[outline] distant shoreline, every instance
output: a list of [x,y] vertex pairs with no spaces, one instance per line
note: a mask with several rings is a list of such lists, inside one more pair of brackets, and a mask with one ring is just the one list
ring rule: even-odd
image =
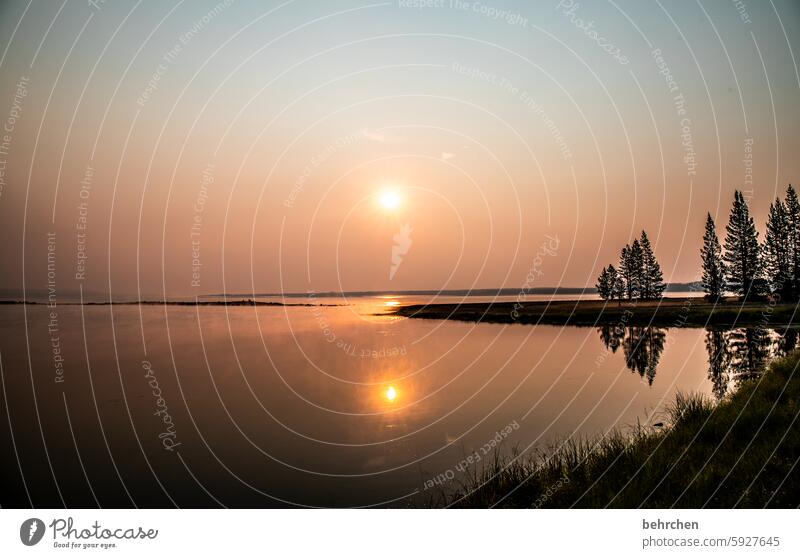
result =
[[391,314],[412,318],[494,323],[590,326],[716,327],[771,327],[800,325],[800,303],[776,303],[766,300],[741,302],[734,298],[728,298],[716,303],[711,302],[700,297],[683,298],[665,298],[658,300],[610,302],[599,300],[559,300],[553,301],[440,304],[418,304],[397,307]]
[[[269,293],[214,293],[202,295],[204,297],[267,297],[300,298],[315,297],[330,298],[385,296],[509,296],[519,296],[522,292],[526,295],[596,295],[598,290],[594,287],[537,287],[527,288],[522,291],[518,288],[477,288],[453,289],[386,290],[336,291],[315,292],[310,290],[305,292]],[[690,282],[688,283],[668,283],[665,292],[683,293],[701,291],[700,283]]]
[[[271,301],[256,301],[252,299],[244,300],[220,301],[159,301],[155,300],[127,301],[76,302],[74,301],[57,302],[56,305],[61,306],[90,306],[135,305],[190,306],[275,306],[282,307],[291,306],[296,307],[341,306],[337,304],[297,303],[286,303]],[[12,300],[0,300],[0,305],[30,305],[47,306],[51,303],[40,301]]]

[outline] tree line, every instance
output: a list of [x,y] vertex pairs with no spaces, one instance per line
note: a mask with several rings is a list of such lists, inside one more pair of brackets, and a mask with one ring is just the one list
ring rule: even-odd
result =
[[656,258],[646,232],[643,230],[640,237],[622,248],[617,269],[611,264],[603,269],[597,281],[596,287],[599,294],[604,300],[641,299],[656,299],[661,297],[666,287],[660,266]]
[[[720,243],[713,218],[707,214],[701,252],[703,289],[709,299],[720,300],[728,293],[737,294],[744,299],[768,296],[789,300],[800,299],[800,201],[794,188],[789,184],[784,200],[777,198],[770,205],[763,244],[759,242],[759,235],[742,191],[735,191],[724,242]],[[661,297],[665,289],[661,270],[646,234],[643,230],[641,237],[622,249],[618,266],[608,265],[599,275],[596,286],[599,296],[605,300],[657,299]]]
[[726,231],[724,246],[720,246],[715,224],[709,213],[707,217],[701,252],[703,289],[709,299],[720,300],[728,291],[744,298],[771,296],[782,299],[795,300],[800,296],[800,202],[794,188],[789,184],[784,201],[777,197],[770,205],[763,245],[759,240],[759,235],[742,192],[736,190]]

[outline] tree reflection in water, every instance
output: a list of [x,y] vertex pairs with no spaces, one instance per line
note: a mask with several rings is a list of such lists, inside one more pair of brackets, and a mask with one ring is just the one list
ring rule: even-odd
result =
[[648,383],[652,386],[659,360],[664,349],[666,338],[666,330],[662,328],[629,326],[630,327],[614,326],[603,326],[598,329],[601,339],[605,346],[614,353],[620,345],[622,347],[626,365],[631,371],[638,372],[642,378],[647,378]]
[[[786,355],[798,347],[798,328],[772,329],[753,327],[751,328],[717,329],[706,329],[705,342],[709,365],[708,374],[715,397],[722,398],[744,380],[756,377],[763,371],[765,365],[770,359]],[[614,353],[621,345],[627,368],[645,378],[652,386],[666,339],[666,328],[621,326],[599,326],[598,332],[604,345]]]
[[706,344],[709,362],[709,378],[712,382],[714,395],[720,400],[732,389],[736,388],[740,382],[759,376],[770,359],[784,356],[794,350],[798,341],[798,330],[794,328],[785,328],[777,330],[756,327],[725,330],[708,329],[706,333]]
[[777,345],[777,356],[785,356],[792,352],[797,347],[798,339],[798,330],[794,328],[787,328],[780,333]]
[[726,393],[728,388],[729,378],[728,372],[730,361],[730,354],[727,348],[724,331],[713,329],[707,329],[705,339],[705,344],[708,355],[709,368],[708,375],[712,383],[712,391],[717,399],[721,399]]

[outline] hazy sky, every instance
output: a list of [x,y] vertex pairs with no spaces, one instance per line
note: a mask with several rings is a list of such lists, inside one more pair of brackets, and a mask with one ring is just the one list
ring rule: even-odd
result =
[[[0,6],[0,115],[5,129],[0,151],[0,232],[3,238],[1,289],[46,289],[49,253],[56,289],[187,295],[218,292],[507,287],[593,284],[600,267],[616,260],[620,246],[645,227],[652,238],[667,281],[686,281],[698,278],[700,240],[707,210],[723,229],[734,189],[745,188],[761,232],[768,203],[791,182],[800,182],[800,79],[795,61],[800,58],[800,6],[794,0],[738,1],[429,2],[311,1],[113,1],[5,1]],[[397,196],[397,208],[380,203],[387,190]]]

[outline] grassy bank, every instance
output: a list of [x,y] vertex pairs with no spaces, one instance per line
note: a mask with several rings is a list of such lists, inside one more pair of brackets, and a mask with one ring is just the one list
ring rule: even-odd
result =
[[744,327],[790,325],[800,322],[797,303],[779,303],[767,301],[740,302],[732,297],[716,303],[697,298],[665,298],[655,301],[609,302],[589,300],[577,301],[472,303],[415,305],[399,307],[396,314],[408,317],[431,319],[446,319],[500,323],[594,326],[599,325],[621,325],[668,327],[699,326]]
[[474,472],[458,490],[443,496],[443,502],[456,507],[544,507],[553,508],[584,507],[664,508],[673,507],[797,507],[800,503],[800,423],[797,416],[800,411],[800,351],[772,363],[762,377],[745,383],[731,396],[717,405],[700,396],[678,396],[670,409],[667,424],[663,428],[643,427],[627,434],[616,432],[595,442],[566,444],[547,459],[543,456],[497,459],[490,465]]

